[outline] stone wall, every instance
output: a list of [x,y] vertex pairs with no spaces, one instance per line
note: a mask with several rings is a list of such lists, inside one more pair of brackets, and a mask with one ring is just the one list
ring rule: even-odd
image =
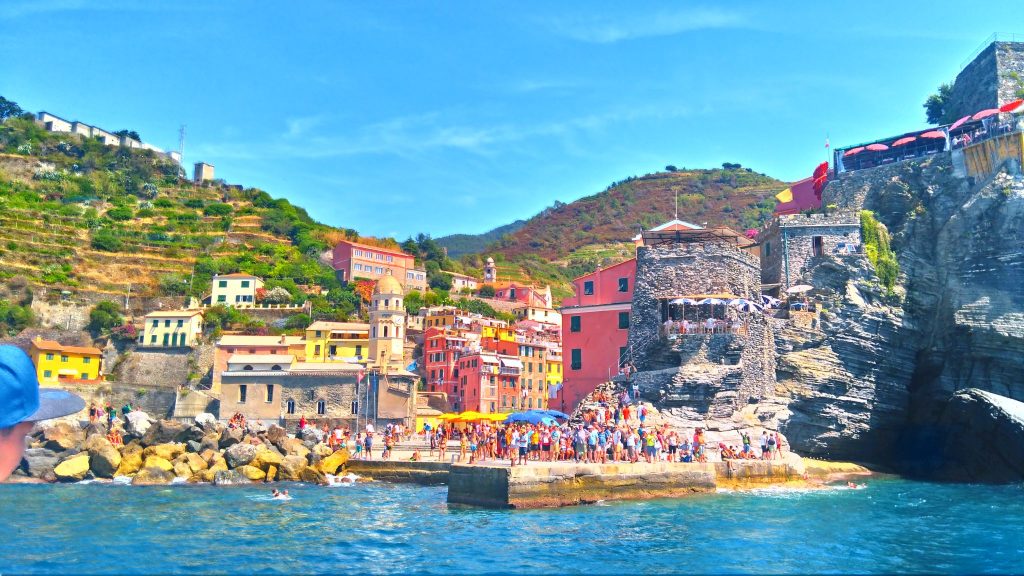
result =
[[638,248],[636,277],[632,303],[628,342],[632,361],[640,369],[651,350],[657,345],[658,333],[662,323],[661,301],[687,295],[726,293],[759,301],[760,291],[760,270],[758,260],[749,253],[730,245],[709,242],[697,244],[670,244]]
[[194,364],[192,349],[162,349],[158,352],[144,349],[136,349],[120,354],[115,365],[105,364],[104,370],[113,371],[117,381],[126,385],[134,385],[160,387],[174,390],[189,383]]
[[838,248],[840,244],[860,246],[861,242],[859,215],[851,209],[830,214],[802,214],[779,216],[761,235],[761,283],[766,284],[781,284],[782,291],[789,286],[807,282],[805,276],[811,268],[812,259],[817,258],[814,254],[813,239],[820,236],[823,256],[838,257]]
[[[298,421],[302,416],[318,421],[327,420],[355,428],[356,418],[372,412],[375,405],[374,393],[370,393],[370,407],[366,406],[365,388],[367,380],[359,385],[359,415],[352,413],[352,402],[358,398],[354,376],[301,376],[284,374],[278,375],[247,375],[225,374],[222,378],[222,388],[219,417],[224,420],[239,411],[251,419],[281,421],[287,424]],[[240,384],[247,386],[245,405],[238,402]],[[265,403],[267,385],[274,385],[274,397],[272,402]],[[288,415],[286,408],[288,400],[295,401],[295,412]],[[318,414],[317,404],[322,399],[325,403],[325,414]]]
[[[94,400],[101,408],[108,401],[118,409],[130,401],[134,408],[146,412],[155,418],[165,418],[170,416],[175,402],[175,391],[164,388],[140,385],[128,385],[120,383],[105,383],[100,385],[79,385],[67,384],[59,387],[75,393],[82,397],[86,403],[86,407]],[[79,415],[80,420],[86,420],[88,416],[87,410],[83,410]]]
[[1024,42],[997,42],[992,43],[978,54],[956,77],[947,105],[953,120],[989,108],[993,108],[1020,98],[1018,94],[1024,87]]
[[[444,462],[434,462],[422,461],[414,462],[406,460],[367,460],[349,459],[344,466],[344,471],[353,473],[366,478],[381,481],[427,485],[443,485],[449,483],[449,472],[452,465]],[[381,446],[375,446],[376,450],[382,450]]]

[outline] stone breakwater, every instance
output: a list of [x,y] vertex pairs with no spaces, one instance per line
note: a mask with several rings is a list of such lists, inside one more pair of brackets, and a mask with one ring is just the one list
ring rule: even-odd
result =
[[129,476],[136,485],[170,484],[177,479],[222,485],[275,481],[299,481],[317,484],[327,483],[327,474],[335,474],[348,460],[348,450],[334,450],[324,443],[320,430],[306,429],[300,437],[292,437],[280,426],[271,426],[263,430],[224,427],[208,414],[202,415],[194,425],[172,420],[152,421],[143,411],[127,415],[123,445],[116,446],[108,440],[106,424],[94,423],[83,426],[75,422],[59,421],[37,426],[28,439],[29,445],[13,479],[64,482]]
[[803,462],[799,456],[791,454],[781,461],[733,461],[713,463],[624,463],[590,464],[565,462],[547,463],[533,463],[523,466],[452,465],[449,479],[448,502],[494,508],[533,508],[577,505],[606,500],[635,500],[684,496],[715,491],[720,487],[739,488],[795,482],[804,483],[807,478]]

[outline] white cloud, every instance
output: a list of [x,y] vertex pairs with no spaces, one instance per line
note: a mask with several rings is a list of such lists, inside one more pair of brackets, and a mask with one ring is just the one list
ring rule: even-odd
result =
[[544,24],[555,33],[582,42],[605,44],[640,38],[668,36],[705,29],[748,28],[752,25],[744,15],[719,9],[695,9],[679,12],[664,12],[639,15],[635,14],[625,14],[614,16],[559,17],[546,20]]

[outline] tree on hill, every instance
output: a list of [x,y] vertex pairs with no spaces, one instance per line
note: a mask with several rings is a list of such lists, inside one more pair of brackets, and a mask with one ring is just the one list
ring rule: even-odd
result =
[[927,123],[936,125],[948,123],[956,120],[950,117],[956,112],[949,109],[949,98],[953,87],[947,83],[943,83],[938,88],[937,92],[929,96],[923,106],[926,111]]
[[107,332],[114,328],[123,324],[123,320],[118,305],[110,301],[101,301],[89,312],[89,329],[95,334]]
[[0,121],[4,121],[9,118],[22,116],[25,112],[18,104],[1,96],[0,97]]
[[142,140],[137,131],[131,130],[123,129],[112,133],[115,135],[122,137],[128,137],[140,142]]
[[483,285],[479,290],[478,295],[481,297],[493,298],[496,293],[494,286],[490,285]]

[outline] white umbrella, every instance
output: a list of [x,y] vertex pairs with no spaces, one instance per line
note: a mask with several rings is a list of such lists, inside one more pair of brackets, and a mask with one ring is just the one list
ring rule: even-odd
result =
[[715,298],[705,298],[695,303],[701,305],[713,305],[726,304],[726,301],[721,299]]
[[749,300],[743,299],[733,299],[728,302],[729,305],[734,307],[741,311],[747,312],[762,311],[764,307],[759,304]]
[[809,291],[813,289],[813,286],[801,284],[792,286],[786,290],[786,293],[791,294],[797,294]]
[[696,304],[695,300],[688,298],[678,298],[668,302],[671,304],[677,304],[688,305]]
[[761,300],[764,305],[769,306],[774,306],[780,303],[780,300],[767,295],[761,295]]

